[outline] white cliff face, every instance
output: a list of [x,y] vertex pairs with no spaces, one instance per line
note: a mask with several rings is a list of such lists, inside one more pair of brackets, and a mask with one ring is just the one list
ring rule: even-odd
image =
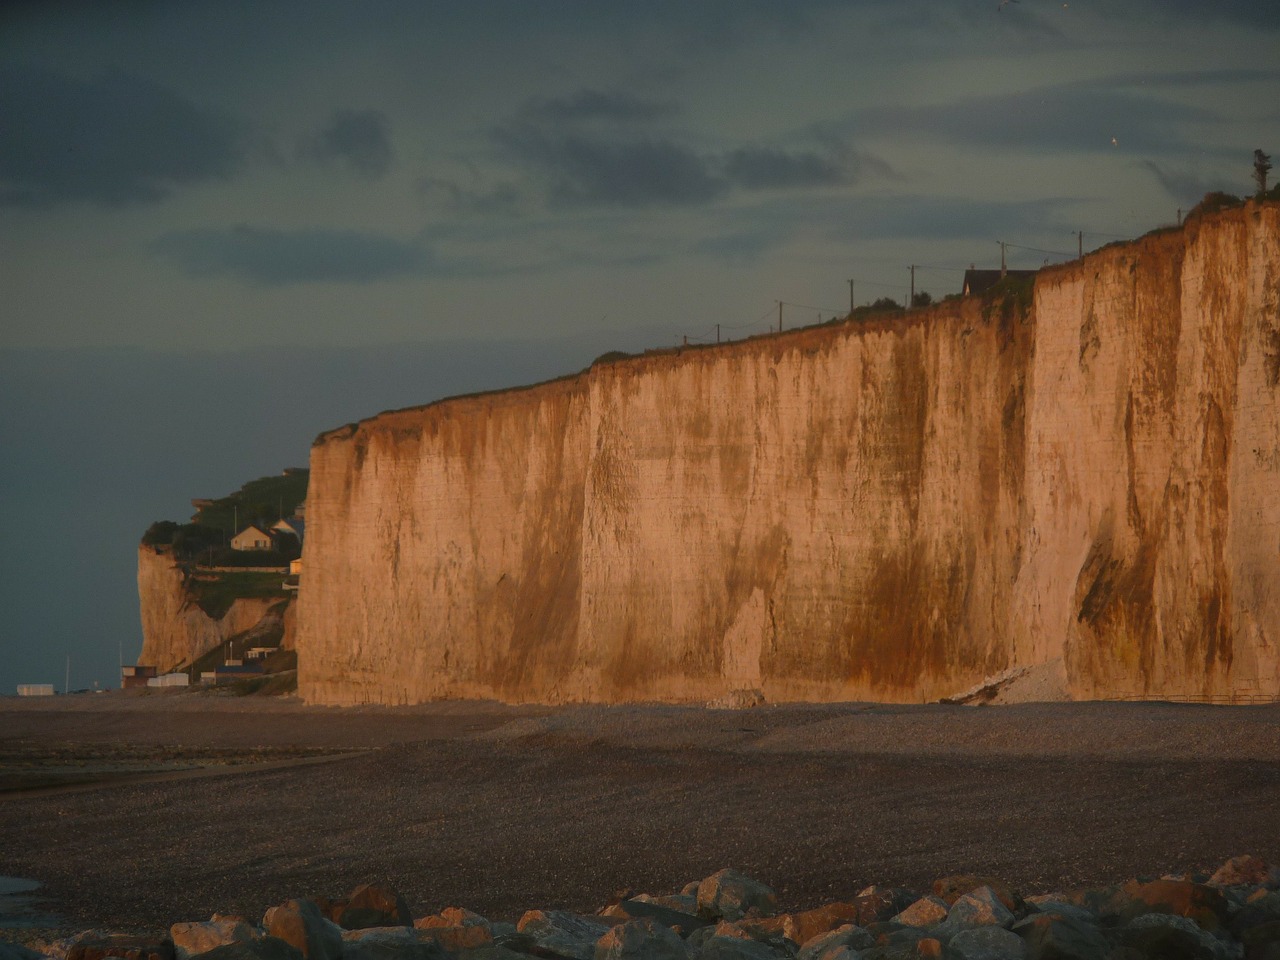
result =
[[1280,499],[1275,496],[1280,465],[1280,247],[1276,207],[1254,207],[1106,251],[1047,276],[1036,287],[1036,341],[1029,404],[1026,554],[1016,606],[1030,658],[1064,654],[1073,691],[1082,698],[1145,695],[1219,696],[1280,693]]
[[[161,673],[187,664],[236,635],[257,625],[272,607],[281,603],[280,598],[242,598],[234,600],[221,618],[209,617],[193,599],[186,587],[183,571],[167,553],[157,553],[153,547],[143,545],[139,546],[138,581],[143,642],[139,663],[156,666]],[[285,647],[292,645],[292,617],[286,612]]]
[[1280,229],[1277,208],[1252,205],[1041,273],[1032,313],[965,300],[896,319],[818,328],[712,348],[643,356],[544,385],[391,413],[321,437],[313,448],[299,621],[299,685],[304,698],[318,703],[403,702],[464,695],[530,701],[702,700],[755,688],[771,699],[931,700],[1008,670],[1062,659],[1076,696],[1280,693],[1280,498],[1271,495],[1280,465]]

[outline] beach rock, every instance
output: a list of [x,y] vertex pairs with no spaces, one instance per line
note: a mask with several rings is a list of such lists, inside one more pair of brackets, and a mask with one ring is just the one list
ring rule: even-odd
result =
[[699,955],[700,960],[790,960],[789,954],[775,950],[770,944],[757,940],[736,936],[727,936],[713,935],[703,941]]
[[1089,924],[1096,924],[1098,920],[1097,915],[1085,907],[1061,899],[1059,894],[1027,898],[1025,903],[1033,912],[1062,917],[1070,917]]
[[861,951],[856,955],[856,960],[915,960],[922,957],[939,957],[942,953],[940,941],[931,937],[921,937],[917,939],[903,942],[880,944],[867,950]]
[[340,960],[342,948],[342,932],[340,927],[323,916],[314,901],[303,899],[292,899],[265,912],[262,925],[267,934],[285,941],[299,951],[306,960]]
[[855,923],[858,918],[858,905],[837,901],[817,908],[788,916],[788,921],[783,931],[786,936],[797,943],[807,943],[819,934],[829,932],[848,923]]
[[868,948],[875,944],[875,939],[868,931],[854,924],[846,924],[832,931],[818,935],[804,942],[797,956],[797,960],[837,960],[835,955],[842,950],[856,951]]
[[444,950],[431,937],[423,938],[417,930],[399,925],[356,929],[343,934],[342,954],[343,960],[444,960]]
[[1008,930],[998,927],[989,926],[958,932],[947,944],[947,955],[954,960],[1024,960],[1027,952],[1026,945],[1022,938]]
[[1161,879],[1144,883],[1136,880],[1124,884],[1113,903],[1110,911],[1104,910],[1104,916],[1110,913],[1127,922],[1146,913],[1163,913],[1190,918],[1207,930],[1217,930],[1226,922],[1228,915],[1228,903],[1221,890],[1215,887],[1190,881]]
[[72,946],[67,953],[67,960],[100,960],[107,957],[125,958],[125,960],[175,960],[175,952],[173,942],[166,938],[141,937],[123,934],[114,934],[101,938],[89,938],[81,940]]
[[835,902],[812,910],[757,919],[750,921],[759,929],[785,938],[796,944],[802,944],[821,934],[828,932],[857,919],[858,909],[855,904]]
[[1027,948],[1026,960],[1099,960],[1108,956],[1110,952],[1109,944],[1096,926],[1070,917],[1059,917],[1040,914],[1027,917],[1013,925],[1012,932],[1024,940]]
[[901,912],[892,918],[894,922],[913,927],[927,927],[942,922],[948,916],[948,905],[941,897],[934,895],[928,895],[917,900]]
[[228,917],[202,922],[177,923],[172,925],[169,932],[178,960],[184,960],[191,956],[205,953],[217,947],[232,943],[247,942],[260,938],[261,932],[237,917]]
[[517,925],[518,931],[532,941],[538,951],[573,960],[594,960],[596,943],[614,925],[599,919],[557,910],[533,910],[525,913]]
[[1280,892],[1264,891],[1261,896],[1253,897],[1241,907],[1230,920],[1229,928],[1235,936],[1242,937],[1244,931],[1256,926],[1280,920]]
[[775,913],[777,909],[777,898],[773,890],[766,885],[727,867],[700,881],[697,897],[698,914],[707,918],[733,920],[741,919],[749,910],[754,909],[765,915]]
[[1231,858],[1224,862],[1211,877],[1207,883],[1218,886],[1264,885],[1272,878],[1272,871],[1266,862],[1255,856],[1246,854]]
[[1120,942],[1147,960],[1229,960],[1230,954],[1222,943],[1190,919],[1169,914],[1152,913],[1137,917],[1120,931]]
[[695,884],[695,892],[691,894],[685,893],[662,895],[639,894],[629,899],[631,900],[661,906],[677,912],[697,915],[697,897]]
[[946,924],[953,928],[963,928],[981,926],[1003,926],[1014,921],[1014,914],[1005,905],[994,889],[989,886],[980,886],[957,898],[951,906],[946,919]]
[[932,890],[933,894],[946,902],[949,907],[962,896],[982,887],[987,887],[993,890],[1007,909],[1013,913],[1017,913],[1021,905],[1019,899],[1003,881],[995,878],[973,874],[958,874],[947,876],[934,881]]
[[1239,938],[1243,946],[1245,960],[1280,960],[1280,921],[1274,921],[1252,927],[1242,933]]
[[301,952],[277,937],[263,936],[247,941],[237,941],[225,944],[200,955],[201,960],[302,960]]
[[[661,902],[657,899],[636,898],[623,900],[609,909],[606,914],[624,919],[637,919],[648,918],[670,928],[678,927],[686,933],[713,922],[696,915],[696,898],[683,898],[674,901],[682,903],[687,900],[690,910],[674,909],[666,902]],[[675,898],[661,898],[669,902]]]
[[856,923],[865,928],[871,924],[887,920],[903,910],[919,897],[908,890],[871,885],[859,892],[852,902],[858,911]]
[[608,931],[596,942],[594,960],[688,960],[688,950],[683,940],[672,930],[651,918],[642,918],[619,924]]
[[400,925],[408,927],[413,924],[407,903],[397,890],[384,882],[360,885],[351,894],[337,919],[338,924],[347,930]]
[[493,944],[495,940],[494,927],[485,917],[463,908],[449,907],[437,914],[417,919],[413,925],[419,934],[419,939],[429,938],[447,952],[454,953],[466,950],[473,950]]

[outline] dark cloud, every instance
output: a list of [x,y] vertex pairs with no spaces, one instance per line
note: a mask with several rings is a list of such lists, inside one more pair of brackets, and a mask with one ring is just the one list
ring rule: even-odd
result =
[[153,242],[152,251],[179,264],[186,272],[198,276],[229,276],[267,286],[318,282],[363,283],[422,272],[429,266],[429,253],[421,243],[353,231],[314,229],[290,231],[241,225],[228,229],[204,229],[168,234]]
[[723,193],[727,185],[713,172],[706,160],[695,152],[670,140],[652,139],[609,141],[547,130],[531,124],[516,124],[500,129],[496,134],[498,141],[515,160],[543,177],[551,201],[564,205],[612,205],[633,207],[700,204],[714,199]]
[[677,108],[674,103],[644,100],[622,92],[584,89],[568,97],[532,100],[527,103],[523,112],[530,118],[555,122],[571,122],[585,120],[603,120],[628,123],[649,121],[675,113]]
[[1120,150],[1124,152],[1157,152],[1185,147],[1186,139],[1179,127],[1184,124],[1219,120],[1216,113],[1188,105],[1094,85],[1083,86],[1074,84],[1002,95],[970,98],[946,104],[869,110],[860,115],[857,122],[862,130],[899,133],[906,130],[985,148],[1014,148],[1043,152]]
[[204,108],[151,81],[115,71],[89,81],[59,75],[37,67],[0,67],[0,115],[4,133],[0,137],[0,203],[15,206],[47,206],[77,201],[116,205],[158,202],[179,185],[229,178],[243,165],[243,129],[235,119],[214,109]]
[[1184,168],[1179,168],[1149,160],[1142,160],[1140,165],[1154,175],[1169,196],[1190,206],[1194,204],[1210,192],[1226,190],[1230,191],[1232,187],[1223,184],[1220,180],[1212,180]]
[[[531,174],[536,184],[526,184],[526,191],[540,188],[554,205],[639,207],[660,205],[689,206],[708,204],[735,189],[747,191],[846,186],[870,172],[892,175],[888,167],[879,159],[853,151],[829,137],[825,146],[805,150],[742,145],[725,153],[700,152],[672,138],[623,136],[616,129],[604,134],[568,125],[529,120],[528,116],[493,130],[493,137],[506,157]],[[509,182],[502,191],[469,190],[437,180],[423,181],[457,201],[472,201],[480,207],[494,200],[510,212],[520,207],[520,190]]]
[[787,151],[773,148],[741,147],[725,155],[723,166],[725,176],[735,184],[745,189],[780,189],[846,185],[854,182],[867,172],[890,176],[889,166],[878,159],[839,148],[823,151]]
[[1124,4],[1116,5],[1112,13],[1117,16],[1140,16],[1147,18],[1154,16],[1200,23],[1220,21],[1235,23],[1271,32],[1280,32],[1280,5],[1264,0],[1216,0],[1210,4],[1202,0],[1158,0],[1154,7],[1126,9]]
[[382,112],[374,110],[355,111],[340,110],[334,112],[328,124],[318,133],[302,142],[301,151],[304,155],[324,163],[334,163],[344,166],[355,174],[371,179],[379,179],[389,171],[392,160],[392,146],[389,121]]
[[873,240],[889,238],[919,238],[923,240],[974,240],[976,247],[989,247],[1000,239],[1012,242],[1031,242],[1047,233],[1062,233],[1064,243],[1074,227],[1067,213],[1076,200],[1068,198],[1053,198],[1030,201],[1004,201],[935,196],[893,196],[853,199],[839,205],[813,209],[810,214],[812,222],[827,222],[829,237],[841,240]]

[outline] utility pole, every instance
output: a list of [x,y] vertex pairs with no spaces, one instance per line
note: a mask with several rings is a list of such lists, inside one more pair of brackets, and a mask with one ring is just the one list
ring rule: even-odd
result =
[[1001,276],[1002,280],[1007,274],[1006,257],[1006,242],[1002,241],[998,241],[1001,248]]
[[849,279],[848,281],[850,292],[850,316],[852,316],[855,308],[854,303],[854,279]]
[[1083,231],[1076,231],[1078,238],[1078,258],[1083,258]]
[[716,325],[716,341],[718,345],[721,341],[721,326],[718,322]]
[[70,656],[67,654],[66,663],[66,670],[64,682],[64,694],[68,694],[70,692],[69,683],[70,661]]
[[783,302],[778,300],[778,331],[782,333],[783,325]]
[[908,302],[908,309],[914,309],[915,283],[915,273],[916,267],[914,264],[909,267],[911,279],[910,286],[910,296]]

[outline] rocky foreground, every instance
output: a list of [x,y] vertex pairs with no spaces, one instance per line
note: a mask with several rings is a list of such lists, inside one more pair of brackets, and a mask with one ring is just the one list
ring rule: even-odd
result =
[[491,921],[466,909],[451,907],[435,915],[412,919],[405,899],[388,884],[364,884],[345,899],[293,899],[267,910],[260,923],[216,913],[210,921],[175,923],[166,936],[149,937],[92,931],[53,943],[0,944],[0,960],[102,960],[111,956],[139,960],[483,960],[892,960],[918,957],[987,960],[1280,960],[1280,870],[1251,855],[1229,859],[1213,875],[1132,879],[1123,885],[1025,897],[997,879],[970,875],[947,876],[934,882],[929,893],[871,885],[852,898],[801,912],[782,912],[774,890],[732,869],[724,869],[673,894],[657,896],[624,891],[594,916],[555,910],[529,910],[515,924]]

